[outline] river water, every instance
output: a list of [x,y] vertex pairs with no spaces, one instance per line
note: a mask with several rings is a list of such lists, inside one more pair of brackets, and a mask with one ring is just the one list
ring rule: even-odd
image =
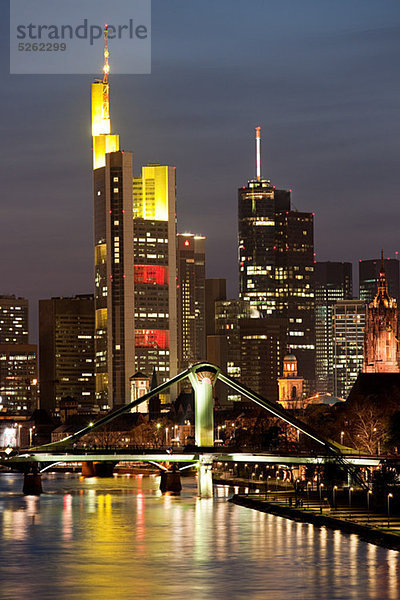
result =
[[0,600],[131,600],[225,600],[358,599],[397,600],[400,596],[399,568],[400,553],[365,543],[356,536],[287,520],[234,505],[226,501],[233,490],[222,486],[215,487],[215,499],[201,500],[196,497],[196,481],[190,478],[183,479],[184,488],[181,497],[162,496],[158,490],[158,477],[120,476],[108,479],[80,479],[77,475],[48,474],[42,478],[45,492],[40,498],[22,496],[22,476],[11,474],[0,474]]

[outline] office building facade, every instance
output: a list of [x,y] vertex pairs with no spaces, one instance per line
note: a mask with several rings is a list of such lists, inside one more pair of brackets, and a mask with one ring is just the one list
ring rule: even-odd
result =
[[27,344],[29,336],[29,304],[27,299],[23,298],[19,298],[14,295],[0,295],[0,344]]
[[267,180],[261,178],[247,182],[247,186],[239,189],[239,280],[240,298],[249,302],[262,318],[286,318],[288,323],[285,345],[293,350],[298,358],[299,369],[305,377],[307,390],[312,389],[315,383],[315,354],[314,273],[313,214],[294,211],[291,207],[290,191],[278,190]]
[[141,176],[133,178],[133,228],[135,323],[135,370],[151,377],[155,367],[162,382],[177,374],[178,360],[177,303],[176,195],[176,171],[174,167],[155,164],[143,167]]
[[193,363],[206,360],[205,304],[205,237],[188,233],[177,235],[177,294],[178,308],[177,312],[178,330],[178,356],[179,370],[183,370]]
[[80,407],[92,409],[96,406],[95,383],[95,318],[94,297],[90,295],[78,295],[70,298],[53,298],[39,301],[39,363],[40,385],[40,406],[50,413],[58,413],[62,399],[68,397],[73,398]]
[[366,311],[365,303],[361,300],[342,300],[335,303],[333,310],[333,334],[334,356],[333,372],[334,380],[334,396],[346,399],[358,375],[363,370],[364,340],[364,335]]
[[315,314],[316,342],[316,388],[318,393],[334,393],[333,365],[334,359],[333,334],[333,307],[338,300],[352,300],[352,264],[343,262],[316,262],[315,267]]

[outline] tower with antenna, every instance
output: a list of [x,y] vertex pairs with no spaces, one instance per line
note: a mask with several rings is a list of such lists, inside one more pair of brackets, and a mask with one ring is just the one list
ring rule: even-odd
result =
[[105,166],[105,154],[117,151],[119,148],[119,136],[111,133],[110,109],[109,104],[109,74],[110,70],[109,61],[108,34],[108,25],[104,26],[104,52],[103,79],[96,79],[91,87],[92,136],[93,140],[93,170]]
[[132,153],[119,151],[119,135],[111,133],[109,97],[109,63],[108,30],[107,24],[104,29],[104,59],[102,79],[97,79],[91,86],[92,117],[93,168],[95,304],[95,359],[96,401],[103,409],[128,402],[130,397],[129,377],[135,372],[134,321],[134,257],[133,252]]
[[[293,347],[299,363],[299,369],[305,377],[305,392],[313,389],[315,374],[315,338],[313,272],[314,267],[313,244],[313,214],[291,210],[291,190],[277,189],[269,180],[262,176],[261,161],[261,126],[255,127],[255,177],[238,190],[238,226],[239,289],[240,299],[249,301],[252,307],[258,311],[262,318],[287,319],[287,335],[280,348]],[[280,373],[283,356],[277,356],[278,363],[276,369]]]

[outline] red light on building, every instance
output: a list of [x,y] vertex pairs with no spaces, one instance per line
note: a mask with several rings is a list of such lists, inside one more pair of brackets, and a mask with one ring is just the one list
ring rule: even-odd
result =
[[187,240],[185,240],[184,244],[185,246],[189,246],[190,244],[191,243]]
[[134,283],[140,284],[168,285],[168,266],[152,265],[134,265]]
[[148,348],[169,349],[169,330],[135,329],[135,347],[140,348]]

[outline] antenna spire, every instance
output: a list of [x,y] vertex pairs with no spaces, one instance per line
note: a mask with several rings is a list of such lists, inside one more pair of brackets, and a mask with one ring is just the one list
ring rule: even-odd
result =
[[260,135],[261,127],[257,125],[256,130],[256,176],[258,181],[260,181],[261,177],[261,139]]
[[104,71],[103,80],[103,119],[110,119],[109,104],[109,86],[108,77],[110,70],[108,59],[109,59],[108,40],[108,26],[109,25],[105,24],[104,31],[104,60],[103,73]]
[[104,62],[103,73],[104,71],[103,82],[104,84],[108,84],[108,76],[110,69],[108,59],[109,59],[108,40],[108,26],[109,25],[105,24],[104,31]]

